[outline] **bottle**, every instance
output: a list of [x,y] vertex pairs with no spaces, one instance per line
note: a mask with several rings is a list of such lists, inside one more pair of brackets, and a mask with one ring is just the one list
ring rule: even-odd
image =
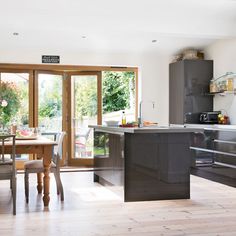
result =
[[125,111],[123,111],[122,114],[122,120],[121,124],[124,125],[126,125],[126,118]]
[[11,134],[16,134],[17,127],[16,122],[13,122],[11,126]]

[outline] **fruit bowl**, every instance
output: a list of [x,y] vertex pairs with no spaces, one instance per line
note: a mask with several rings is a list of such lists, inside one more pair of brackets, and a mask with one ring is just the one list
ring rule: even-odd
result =
[[114,127],[118,127],[119,121],[111,120],[107,121],[105,121],[106,125],[109,126]]

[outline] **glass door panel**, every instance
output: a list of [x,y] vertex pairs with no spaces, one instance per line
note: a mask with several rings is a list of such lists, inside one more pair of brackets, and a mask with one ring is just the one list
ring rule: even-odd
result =
[[[3,116],[5,126],[10,127],[11,124],[15,123],[18,130],[25,129],[29,129],[29,98],[30,94],[29,89],[29,82],[30,74],[26,73],[0,72],[0,78],[2,89],[4,85],[5,86],[3,91],[1,91],[0,96],[0,100],[5,100],[7,103],[5,111],[1,112],[0,116]],[[17,168],[22,168],[24,161],[29,159],[29,155],[16,155],[16,164]]]
[[6,107],[14,106],[13,113],[9,113],[7,116],[8,125],[12,124],[14,122],[19,126],[23,126],[28,127],[29,125],[29,73],[1,73],[1,82],[4,83],[9,90],[3,91],[4,92],[0,95],[2,96],[6,95],[2,99],[6,100],[8,104]]
[[135,74],[134,72],[112,71],[104,71],[102,74],[102,100],[103,104],[102,114],[103,122],[109,120],[115,120],[121,122],[122,112],[125,110],[126,122],[134,122],[136,119],[135,113],[136,109],[136,97]]
[[[63,103],[66,101],[63,101],[63,74],[55,73],[43,72],[37,72],[36,81],[37,86],[36,93],[36,100],[35,105],[37,108],[35,112],[37,114],[36,119],[36,125],[41,133],[43,135],[50,139],[55,140],[56,138],[56,134],[61,131],[66,129],[63,129],[63,119],[64,121],[63,114]],[[63,145],[63,156],[61,161],[61,165],[65,165],[66,161],[67,146],[65,141]]]
[[71,156],[71,164],[82,165],[93,165],[93,134],[92,129],[87,126],[97,124],[98,118],[98,74],[94,74],[90,73],[71,75],[71,102],[72,106],[71,110],[72,116],[71,141],[72,139]]
[[38,91],[38,127],[42,133],[50,133],[62,131],[62,97],[63,89],[62,91],[63,83],[63,75],[55,74],[48,74],[39,72],[37,77]]

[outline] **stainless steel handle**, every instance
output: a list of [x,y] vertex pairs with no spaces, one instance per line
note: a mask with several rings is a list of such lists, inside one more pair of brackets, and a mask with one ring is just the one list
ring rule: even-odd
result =
[[214,142],[219,143],[233,144],[235,144],[236,146],[236,141],[228,141],[215,139]]
[[236,157],[236,153],[232,153],[219,151],[214,150],[210,149],[203,148],[193,147],[191,145],[190,149],[193,150],[195,150],[207,152],[218,154],[220,154],[230,156]]
[[227,163],[217,162],[215,160],[214,164],[215,164],[227,167],[236,168],[236,165],[226,164]]

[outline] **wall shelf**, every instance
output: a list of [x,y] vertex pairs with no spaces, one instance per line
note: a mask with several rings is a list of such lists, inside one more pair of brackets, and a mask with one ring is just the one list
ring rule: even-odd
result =
[[206,93],[203,95],[208,96],[212,96],[217,95],[224,96],[229,94],[236,95],[236,91],[220,91],[216,92]]

